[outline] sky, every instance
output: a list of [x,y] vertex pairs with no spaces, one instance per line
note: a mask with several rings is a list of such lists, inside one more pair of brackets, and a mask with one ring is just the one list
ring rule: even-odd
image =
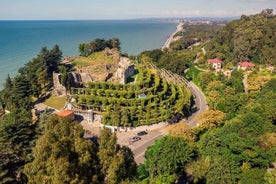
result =
[[274,13],[276,13],[276,0],[0,0],[0,20],[63,20],[86,19],[123,19],[146,18],[186,17],[230,17],[243,15],[249,15],[258,13],[262,10],[268,8],[274,9]]

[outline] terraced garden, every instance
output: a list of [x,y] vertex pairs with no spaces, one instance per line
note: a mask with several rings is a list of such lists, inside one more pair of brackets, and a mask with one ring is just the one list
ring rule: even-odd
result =
[[77,105],[83,109],[91,109],[95,111],[100,111],[103,116],[103,123],[108,125],[121,126],[136,126],[153,124],[170,119],[172,117],[177,113],[185,115],[189,114],[191,95],[190,91],[186,89],[186,85],[184,83],[178,84],[169,83],[164,79],[161,76],[159,72],[153,72],[144,65],[138,66],[139,73],[135,84],[128,84],[124,85],[102,82],[94,82],[89,84],[87,88],[84,89],[80,88],[73,88],[71,92],[72,93]]

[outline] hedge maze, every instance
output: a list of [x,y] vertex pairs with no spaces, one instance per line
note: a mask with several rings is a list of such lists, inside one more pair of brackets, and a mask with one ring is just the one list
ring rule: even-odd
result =
[[153,72],[144,65],[140,65],[138,68],[139,73],[138,73],[135,84],[126,84],[126,85],[101,82],[97,82],[89,83],[87,88],[72,88],[71,92],[78,106],[83,109],[91,109],[95,111],[100,111],[103,117],[103,123],[107,125],[122,126],[132,126],[149,125],[168,120],[177,114],[181,114],[185,116],[189,114],[191,103],[191,93],[186,87],[186,83],[178,84],[169,83],[161,76],[159,72]]

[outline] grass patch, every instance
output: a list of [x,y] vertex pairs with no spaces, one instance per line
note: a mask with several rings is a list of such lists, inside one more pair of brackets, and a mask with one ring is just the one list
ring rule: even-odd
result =
[[198,76],[200,72],[194,65],[191,65],[191,66],[188,71],[187,70],[186,77],[190,80],[191,80],[198,86],[199,86],[199,82],[200,84]]
[[55,96],[51,96],[51,97],[47,99],[44,103],[46,105],[53,108],[58,110],[62,109],[65,105],[66,101],[66,96],[57,97]]
[[107,56],[103,53],[105,52],[96,52],[87,57],[79,57],[73,62],[76,66],[80,66],[85,67],[93,65],[109,64],[113,64],[116,63],[115,57],[113,55],[109,56]]

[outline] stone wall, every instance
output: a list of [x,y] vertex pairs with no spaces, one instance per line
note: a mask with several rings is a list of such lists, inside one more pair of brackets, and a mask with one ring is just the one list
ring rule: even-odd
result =
[[52,92],[52,94],[56,96],[60,96],[66,94],[66,89],[61,83],[61,74],[53,72],[53,78],[54,88]]
[[121,85],[122,84],[126,84],[127,82],[127,78],[131,76],[135,73],[135,66],[131,63],[130,59],[125,57],[121,57],[120,60],[120,62],[118,64],[118,68],[115,74],[115,76]]

